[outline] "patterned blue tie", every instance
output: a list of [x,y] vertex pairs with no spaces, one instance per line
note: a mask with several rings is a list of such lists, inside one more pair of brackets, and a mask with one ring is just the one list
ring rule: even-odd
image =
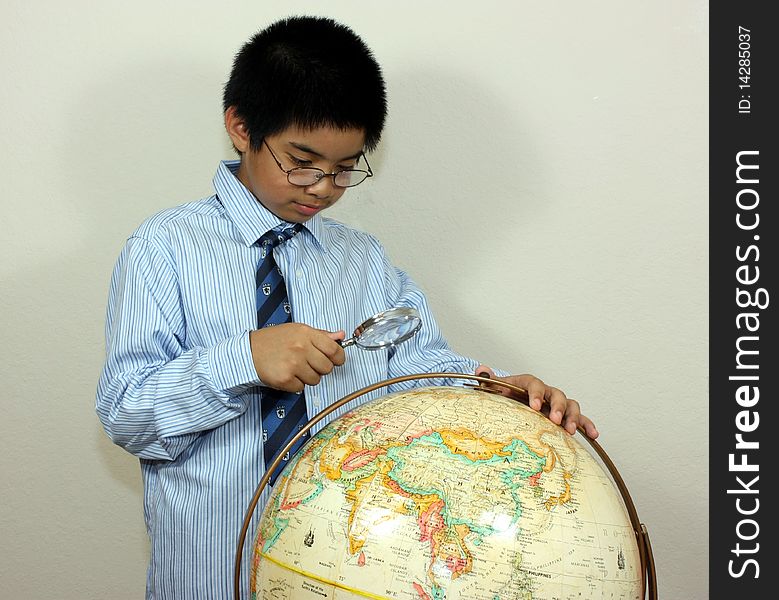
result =
[[[258,241],[261,251],[261,260],[257,270],[256,279],[257,289],[256,293],[257,319],[258,328],[273,326],[291,321],[291,310],[283,277],[274,259],[273,247],[290,239],[301,230],[302,225],[298,224],[291,227],[287,224],[282,224],[264,234]],[[261,402],[265,464],[267,469],[280,451],[297,432],[304,427],[308,420],[304,395],[264,387]],[[302,445],[306,438],[305,435],[284,458],[285,462]],[[271,476],[268,484],[273,485],[284,465],[282,463]]]

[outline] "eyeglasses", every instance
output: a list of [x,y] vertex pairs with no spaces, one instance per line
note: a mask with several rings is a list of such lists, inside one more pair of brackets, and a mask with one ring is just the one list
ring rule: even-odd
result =
[[314,185],[324,178],[329,177],[333,177],[333,183],[336,187],[345,188],[357,186],[368,178],[373,176],[372,170],[363,152],[361,155],[364,160],[368,170],[354,169],[345,169],[332,173],[326,173],[321,169],[314,167],[296,167],[289,170],[285,170],[276,155],[264,139],[263,142],[270,152],[273,158],[281,171],[285,173],[289,182],[293,185],[306,187]]

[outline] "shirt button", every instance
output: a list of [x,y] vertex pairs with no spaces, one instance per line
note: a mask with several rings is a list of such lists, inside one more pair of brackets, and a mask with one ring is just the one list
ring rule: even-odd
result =
[[298,279],[302,279],[304,274],[303,270],[301,269],[297,269],[295,273],[295,274]]

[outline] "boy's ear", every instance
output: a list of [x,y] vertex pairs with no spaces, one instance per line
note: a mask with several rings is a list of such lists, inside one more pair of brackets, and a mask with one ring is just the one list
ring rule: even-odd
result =
[[250,136],[244,119],[238,115],[235,107],[231,106],[225,112],[224,117],[226,130],[235,148],[242,154],[248,151],[250,147]]

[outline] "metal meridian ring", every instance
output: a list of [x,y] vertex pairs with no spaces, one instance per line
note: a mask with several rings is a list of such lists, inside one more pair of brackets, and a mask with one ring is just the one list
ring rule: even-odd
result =
[[[316,414],[286,445],[263,475],[249,504],[244,519],[237,546],[234,568],[234,600],[240,600],[240,578],[243,549],[253,513],[272,473],[279,467],[283,457],[301,437],[307,434],[314,425],[345,404],[369,392],[398,383],[414,380],[437,379],[465,379],[479,382],[480,386],[473,386],[479,389],[485,384],[502,387],[517,395],[515,399],[529,405],[527,391],[520,387],[498,379],[465,374],[444,372],[440,373],[414,374],[389,379],[363,388],[344,397]],[[635,536],[638,548],[642,574],[642,587],[648,600],[658,600],[656,570],[647,528],[639,519],[635,506],[624,482],[616,467],[604,450],[596,441],[588,437],[583,427],[577,428],[606,466],[624,501]],[[484,387],[482,391],[491,391]]]

